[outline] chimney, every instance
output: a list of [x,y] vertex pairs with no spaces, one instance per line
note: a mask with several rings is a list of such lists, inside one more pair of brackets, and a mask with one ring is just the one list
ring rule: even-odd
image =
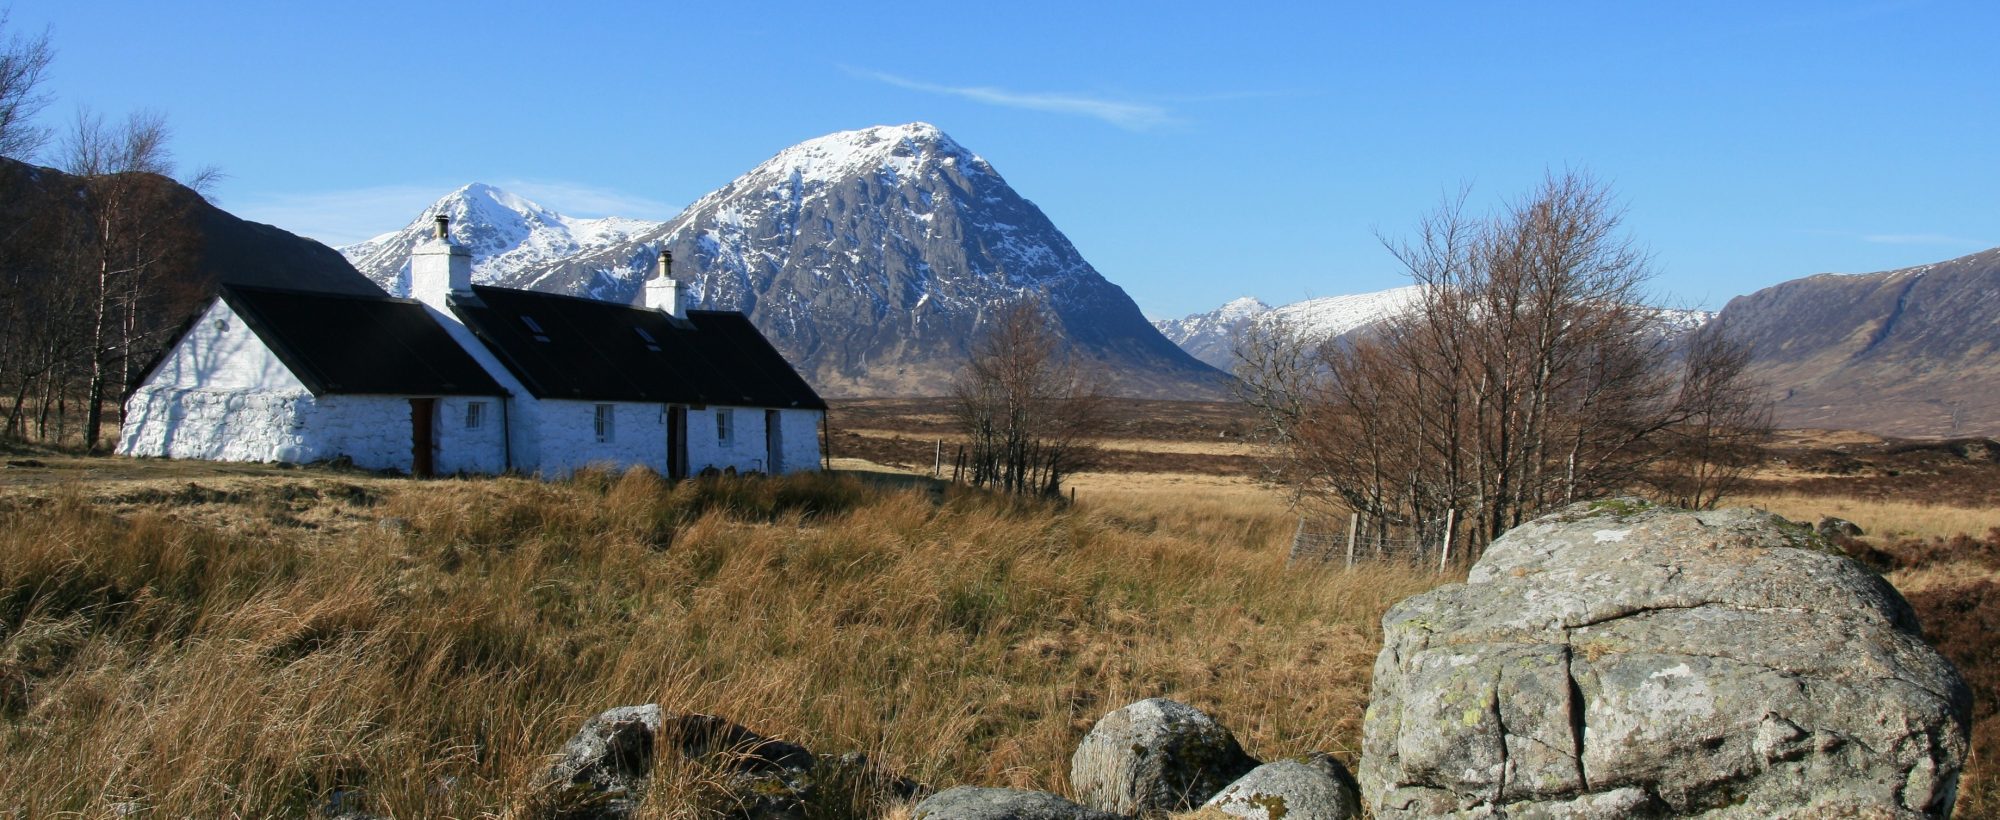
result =
[[659,251],[655,275],[644,282],[641,295],[641,305],[646,308],[661,311],[677,319],[686,319],[685,294],[671,275],[672,258],[670,251],[663,247]]
[[471,254],[465,247],[453,241],[450,236],[449,216],[440,214],[435,217],[433,236],[415,243],[410,261],[410,297],[449,315],[447,300],[450,294],[470,294]]

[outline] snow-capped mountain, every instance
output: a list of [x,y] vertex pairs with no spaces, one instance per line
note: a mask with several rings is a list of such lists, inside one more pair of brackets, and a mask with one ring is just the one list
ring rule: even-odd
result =
[[1182,319],[1156,321],[1155,325],[1165,335],[1192,355],[1213,366],[1227,370],[1235,365],[1234,344],[1243,327],[1253,322],[1279,322],[1294,331],[1315,338],[1335,338],[1370,326],[1408,309],[1415,304],[1419,291],[1415,285],[1375,292],[1308,299],[1273,308],[1252,297],[1240,297],[1211,312],[1191,315]]
[[394,295],[408,295],[409,252],[416,240],[430,234],[434,218],[441,213],[450,217],[454,235],[472,251],[474,280],[483,283],[516,283],[526,271],[539,269],[571,257],[611,246],[658,227],[663,223],[617,217],[579,218],[559,214],[526,198],[485,184],[471,183],[439,199],[403,229],[338,249],[359,271]]
[[[1201,360],[1219,368],[1231,369],[1235,362],[1234,345],[1243,327],[1253,323],[1276,323],[1309,339],[1334,339],[1360,332],[1416,308],[1421,295],[1421,287],[1413,285],[1373,292],[1308,299],[1272,308],[1252,297],[1240,297],[1211,312],[1191,315],[1179,320],[1159,320],[1154,323],[1164,335]],[[1709,311],[1660,308],[1651,308],[1653,324],[1663,336],[1675,337],[1703,326],[1716,315]]]
[[1363,329],[1415,308],[1421,296],[1421,287],[1413,285],[1366,293],[1314,298],[1274,308],[1267,321],[1280,322],[1295,332],[1311,337],[1331,339]]
[[1153,320],[1153,325],[1167,338],[1196,358],[1226,372],[1234,366],[1234,341],[1243,326],[1270,311],[1270,306],[1255,297],[1244,296],[1233,300],[1212,311],[1188,315],[1180,319]]
[[1045,301],[1070,353],[1103,372],[1107,388],[1122,395],[1219,398],[1222,376],[1173,345],[1148,323],[1123,290],[1102,278],[1037,207],[1014,191],[989,163],[928,123],[913,123],[835,133],[793,146],[696,202],[668,223],[596,249],[521,268],[494,282],[607,299],[627,299],[653,267],[661,246],[673,252],[675,277],[689,284],[693,307],[742,310],[808,379],[826,395],[944,395],[969,348],[996,310],[1029,295]]

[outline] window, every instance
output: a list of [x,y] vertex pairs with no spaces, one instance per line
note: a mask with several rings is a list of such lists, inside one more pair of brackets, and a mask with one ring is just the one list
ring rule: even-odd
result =
[[534,340],[545,343],[550,342],[550,338],[546,334],[544,330],[535,319],[527,315],[523,315],[519,317],[523,323],[532,333]]
[[718,443],[725,446],[730,445],[733,435],[733,414],[727,410],[718,410],[716,416]]
[[608,404],[596,404],[595,409],[595,438],[598,443],[610,443],[614,441],[614,405]]
[[468,403],[466,410],[465,429],[470,430],[477,430],[482,429],[485,418],[486,402],[476,401]]
[[634,327],[633,329],[640,338],[648,350],[654,352],[661,352],[662,350],[657,341],[649,332],[642,328]]

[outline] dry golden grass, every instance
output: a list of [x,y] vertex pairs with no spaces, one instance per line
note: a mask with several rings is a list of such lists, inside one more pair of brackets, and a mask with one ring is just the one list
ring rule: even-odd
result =
[[[521,480],[386,482],[373,494],[287,498],[188,495],[147,504],[66,493],[0,502],[0,814],[101,816],[128,802],[167,816],[305,816],[338,788],[359,788],[366,810],[403,817],[493,815],[522,807],[551,755],[587,716],[610,706],[656,701],[674,710],[712,712],[822,752],[862,751],[909,776],[939,786],[962,782],[1065,790],[1068,752],[1101,713],[1143,696],[1170,695],[1211,711],[1264,757],[1328,750],[1353,757],[1382,611],[1437,579],[1392,568],[1335,573],[1284,568],[1285,517],[1195,489],[1122,505],[1106,498],[1063,510],[912,483],[888,490],[850,476],[664,483],[647,473],[546,484]],[[699,790],[699,772],[657,778],[649,805],[662,814],[699,816],[677,798]],[[265,523],[245,529],[220,526],[207,507]],[[308,527],[315,520],[362,521],[366,526]]]
[[2000,510],[1928,503],[1920,499],[1902,500],[1867,499],[1837,496],[1818,496],[1796,493],[1760,493],[1732,497],[1724,501],[1729,506],[1756,506],[1797,521],[1813,523],[1826,516],[1842,517],[1859,525],[1871,539],[1880,539],[1948,537],[1960,534],[1982,534],[1989,529],[2000,525]]

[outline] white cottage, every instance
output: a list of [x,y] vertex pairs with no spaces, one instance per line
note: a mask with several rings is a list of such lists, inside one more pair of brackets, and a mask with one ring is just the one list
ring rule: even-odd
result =
[[411,299],[364,297],[229,286],[172,347],[129,400],[118,452],[129,455],[241,461],[315,461],[346,457],[359,466],[423,475],[519,471],[559,477],[585,466],[647,467],[676,478],[712,469],[783,473],[818,469],[824,402],[740,312],[687,311],[664,250],[657,277],[644,283],[638,306],[471,284],[471,254],[450,238],[447,218],[439,216],[436,234],[413,249]]

